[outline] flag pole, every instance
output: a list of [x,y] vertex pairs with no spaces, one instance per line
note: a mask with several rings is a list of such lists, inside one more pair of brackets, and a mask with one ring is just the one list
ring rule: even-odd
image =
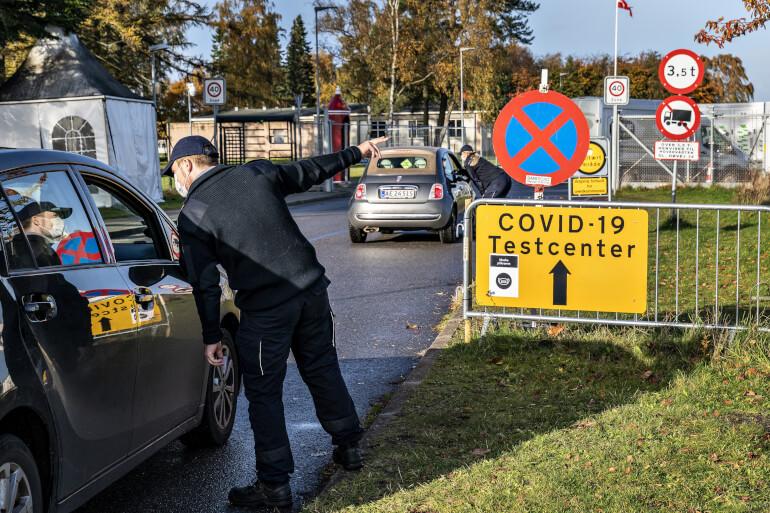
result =
[[[608,201],[612,201],[613,191],[616,187],[616,179],[619,186],[619,163],[620,159],[619,150],[619,111],[617,105],[613,105],[612,143],[611,175],[609,180],[608,195]],[[619,11],[618,0],[613,0],[615,13],[614,40],[614,65],[613,72],[616,77],[618,73],[618,44],[619,32],[618,28],[619,16]]]

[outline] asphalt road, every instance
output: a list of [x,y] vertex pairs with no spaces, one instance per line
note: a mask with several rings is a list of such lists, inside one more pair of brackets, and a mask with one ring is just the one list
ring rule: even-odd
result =
[[[389,235],[374,234],[366,244],[354,245],[349,242],[345,215],[348,200],[338,199],[292,208],[302,231],[314,244],[332,282],[329,291],[337,322],[337,347],[344,376],[362,418],[373,404],[405,376],[417,361],[419,353],[428,347],[435,336],[434,327],[447,311],[456,286],[462,282],[461,244],[442,245],[436,235],[425,232]],[[241,393],[233,435],[225,447],[215,450],[192,450],[175,441],[86,504],[77,513],[131,513],[146,511],[197,513],[240,511],[225,504],[230,486],[248,483],[254,479],[253,440],[247,416],[247,403]],[[318,490],[320,470],[331,460],[331,442],[315,417],[311,398],[294,365],[290,361],[284,391],[284,404],[296,469],[292,482],[297,507]]]

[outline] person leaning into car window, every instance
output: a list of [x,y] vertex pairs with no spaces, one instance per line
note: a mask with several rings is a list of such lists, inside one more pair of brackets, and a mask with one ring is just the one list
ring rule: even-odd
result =
[[363,432],[352,400],[341,374],[334,340],[334,323],[327,292],[329,281],[312,245],[300,231],[285,201],[287,195],[306,191],[366,157],[379,158],[377,144],[388,139],[368,141],[335,153],[284,164],[274,164],[267,160],[256,160],[240,166],[217,165],[218,155],[216,148],[202,136],[190,136],[180,140],[174,147],[166,169],[173,172],[176,190],[186,199],[178,220],[183,267],[191,284],[202,326],[205,356],[211,365],[223,365],[222,334],[220,323],[220,265],[225,269],[231,288],[237,291],[235,301],[241,315],[236,344],[254,437],[257,481],[246,486],[231,488],[228,499],[234,506],[288,508],[292,503],[289,475],[295,470],[285,422],[282,395],[289,351],[293,352],[299,372],[310,390],[320,424],[332,437],[334,461],[350,471],[363,467],[358,444]]
[[502,198],[506,197],[512,185],[511,178],[506,174],[504,170],[485,159],[475,152],[471,146],[466,144],[461,149],[461,157],[463,162],[465,174],[473,181],[481,193],[483,198]]
[[11,262],[11,268],[19,269],[26,268],[34,268],[34,262],[30,261],[29,251],[26,245],[28,243],[38,267],[61,266],[61,259],[54,249],[54,245],[61,240],[64,234],[64,220],[71,215],[72,210],[67,208],[60,208],[51,202],[46,201],[38,202],[30,198],[25,198],[26,203],[17,213],[23,232],[14,236],[11,242],[12,249]]

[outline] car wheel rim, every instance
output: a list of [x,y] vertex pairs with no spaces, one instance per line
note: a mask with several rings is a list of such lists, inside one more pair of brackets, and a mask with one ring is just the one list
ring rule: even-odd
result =
[[227,366],[216,367],[212,381],[213,412],[217,426],[223,430],[228,427],[233,415],[234,411],[236,388],[235,384],[236,380],[236,375],[233,361],[230,350],[227,346],[223,346],[223,355],[227,357]]
[[10,513],[33,513],[33,502],[30,484],[27,475],[18,464],[11,462],[6,462],[0,466],[0,511]]

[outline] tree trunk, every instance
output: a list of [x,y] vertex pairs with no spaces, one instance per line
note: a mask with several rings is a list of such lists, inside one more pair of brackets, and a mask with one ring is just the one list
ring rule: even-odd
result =
[[439,104],[439,113],[437,123],[437,128],[433,146],[440,147],[445,137],[449,122],[448,110],[450,113],[454,105],[448,105],[449,101],[448,97],[445,93],[441,93]]
[[429,146],[431,137],[430,130],[430,119],[429,114],[430,106],[430,102],[429,87],[426,81],[423,85],[422,92],[424,105],[422,125],[425,132],[423,137],[424,141],[424,145]]

